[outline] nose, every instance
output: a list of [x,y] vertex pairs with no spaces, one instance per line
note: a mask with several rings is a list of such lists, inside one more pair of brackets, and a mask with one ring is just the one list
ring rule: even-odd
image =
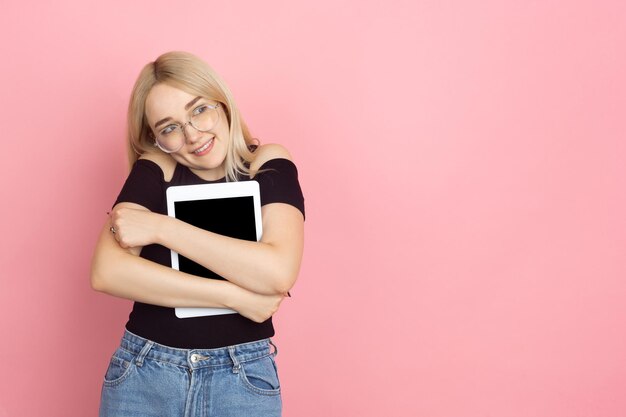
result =
[[181,128],[187,141],[190,143],[194,143],[199,139],[202,134],[203,133],[197,130],[192,126],[190,122],[186,122]]

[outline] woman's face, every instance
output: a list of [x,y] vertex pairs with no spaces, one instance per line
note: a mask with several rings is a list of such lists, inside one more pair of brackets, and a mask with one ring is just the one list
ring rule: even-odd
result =
[[216,109],[219,113],[219,122],[208,132],[199,131],[187,123],[196,109],[203,105],[215,105],[215,101],[205,99],[166,84],[157,84],[151,90],[146,99],[146,117],[152,132],[156,135],[168,126],[175,125],[181,126],[186,125],[183,129],[185,134],[185,140],[182,148],[170,154],[176,161],[188,167],[196,174],[205,180],[217,180],[225,176],[224,163],[229,144],[229,131],[227,118],[221,106]]

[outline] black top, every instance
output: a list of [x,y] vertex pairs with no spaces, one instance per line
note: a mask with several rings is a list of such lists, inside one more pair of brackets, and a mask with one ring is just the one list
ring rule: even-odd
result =
[[[256,323],[238,314],[233,314],[186,318],[177,318],[173,308],[163,307],[139,302],[135,302],[126,327],[131,332],[164,345],[185,349],[216,348],[268,338],[275,334],[271,318],[262,323]],[[152,161],[140,159],[134,165],[115,203],[128,202],[139,204],[156,213],[167,214],[166,189],[171,186],[225,182],[225,178],[215,181],[203,180],[183,165],[177,164],[171,182],[164,181],[162,169]],[[261,205],[278,202],[289,204],[297,208],[304,214],[304,200],[298,180],[297,168],[290,160],[280,158],[267,161],[258,170],[267,170],[259,173],[252,179],[259,183],[260,189]],[[171,267],[170,250],[163,246],[154,244],[143,247],[140,257]],[[239,178],[240,181],[250,181],[250,178]]]

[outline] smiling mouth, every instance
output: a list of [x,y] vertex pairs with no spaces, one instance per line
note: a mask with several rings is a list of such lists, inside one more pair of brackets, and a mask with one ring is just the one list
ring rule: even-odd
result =
[[208,149],[209,146],[213,143],[214,139],[215,138],[211,138],[209,141],[199,148],[193,151],[194,154],[199,154],[203,152]]

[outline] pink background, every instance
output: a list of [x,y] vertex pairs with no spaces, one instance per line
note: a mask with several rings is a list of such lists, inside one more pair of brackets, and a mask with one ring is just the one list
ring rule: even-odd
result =
[[185,49],[204,57],[229,83],[251,128],[262,141],[285,144],[298,164],[307,205],[306,252],[298,283],[276,317],[285,416],[551,416],[626,416],[626,163],[625,119],[626,97],[626,7],[622,1],[314,1],[227,1],[35,2],[3,0],[0,12],[2,148],[0,153],[2,172],[0,331],[0,416],[96,416],[102,377],[132,304],[91,291],[88,281],[89,263],[97,235],[125,177],[124,130],[127,99],[140,67],[166,50]]

